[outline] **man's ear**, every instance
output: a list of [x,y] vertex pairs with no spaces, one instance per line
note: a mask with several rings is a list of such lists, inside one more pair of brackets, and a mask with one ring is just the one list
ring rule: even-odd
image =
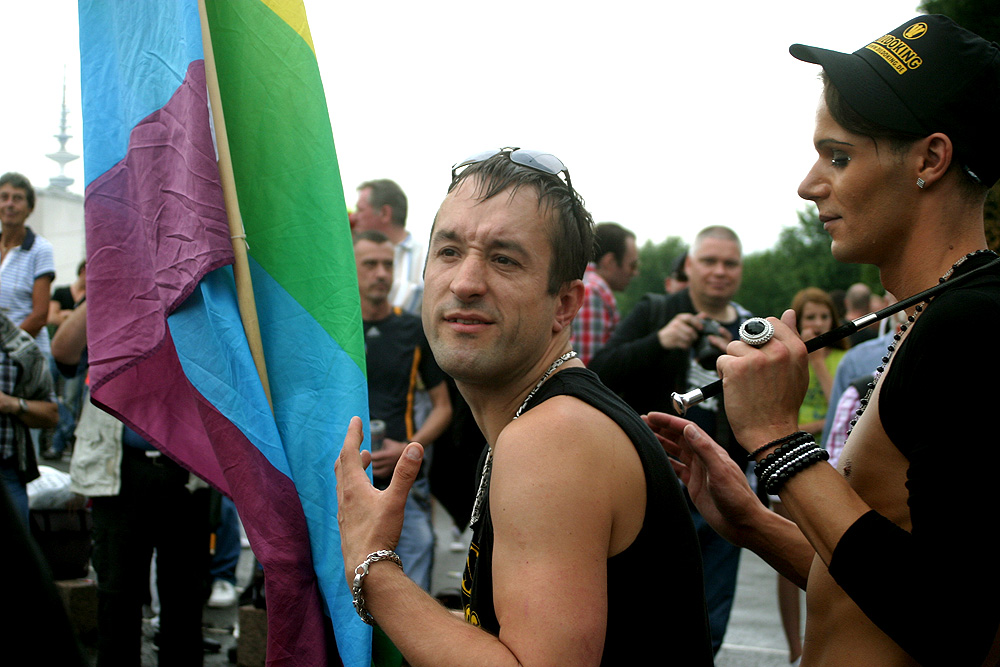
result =
[[616,259],[614,253],[609,251],[600,256],[595,262],[595,265],[599,272],[607,268],[617,268],[619,264]]
[[585,293],[583,282],[577,279],[566,283],[561,287],[557,296],[558,301],[553,322],[553,333],[558,333],[569,326],[582,305]]
[[952,140],[944,133],[934,133],[918,141],[914,147],[917,152],[917,172],[915,176],[923,180],[924,188],[932,185],[941,179],[951,166],[954,157]]
[[385,223],[391,222],[392,218],[393,211],[391,205],[385,203],[380,210],[380,216],[381,220]]

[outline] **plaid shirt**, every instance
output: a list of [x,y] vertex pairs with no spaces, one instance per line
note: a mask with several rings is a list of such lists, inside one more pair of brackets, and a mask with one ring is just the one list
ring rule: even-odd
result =
[[[0,460],[9,461],[15,457],[15,434],[13,421],[16,417],[6,414],[0,414]],[[9,395],[13,395],[19,369],[6,352],[0,349],[0,391]]]
[[847,435],[850,428],[850,423],[854,418],[860,405],[861,397],[856,387],[851,385],[844,391],[837,404],[830,432],[826,437],[825,447],[829,454],[829,464],[836,467],[847,439]]
[[571,326],[571,344],[585,365],[589,365],[589,362],[599,349],[606,344],[619,320],[619,315],[614,295],[606,281],[598,274],[594,263],[588,263],[583,279],[585,290],[584,301]]
[[[46,357],[39,350],[33,338],[4,316],[0,314],[0,390],[12,396],[32,400],[44,400],[55,403],[56,399],[53,380]],[[0,415],[0,459],[8,470],[13,462],[21,482],[25,484],[38,476],[37,464],[31,452],[32,443],[28,429],[17,415]]]

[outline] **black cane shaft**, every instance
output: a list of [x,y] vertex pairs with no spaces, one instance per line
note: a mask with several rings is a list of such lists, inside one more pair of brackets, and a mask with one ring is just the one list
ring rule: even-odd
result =
[[[847,323],[835,329],[815,337],[804,343],[808,353],[828,346],[854,333],[860,328],[867,326],[868,322],[862,324],[858,323],[873,317],[874,313]],[[701,396],[699,402],[718,395],[722,390],[723,384],[720,378],[700,388]],[[870,321],[873,323],[898,311],[898,309]]]
[[[828,332],[815,337],[805,342],[806,351],[811,352],[826,347],[851,335],[860,329],[935,297],[941,292],[957,285],[1000,262],[998,258],[975,270],[955,277],[873,313],[865,315]],[[723,388],[722,380],[720,379],[685,394],[676,393],[672,395],[675,410],[681,415],[690,407],[721,393]]]

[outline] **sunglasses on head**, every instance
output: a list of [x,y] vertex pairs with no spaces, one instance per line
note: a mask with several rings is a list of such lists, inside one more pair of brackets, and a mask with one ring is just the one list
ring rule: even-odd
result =
[[452,166],[452,176],[453,182],[457,179],[463,169],[473,164],[485,161],[501,153],[506,154],[511,161],[522,166],[544,173],[556,176],[563,174],[567,187],[573,192],[569,171],[560,159],[550,153],[538,150],[524,149],[516,147],[505,147],[497,149],[485,151],[472,156]]

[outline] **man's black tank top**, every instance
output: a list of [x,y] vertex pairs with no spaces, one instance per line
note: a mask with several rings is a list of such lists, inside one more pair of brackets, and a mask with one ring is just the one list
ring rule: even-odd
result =
[[[687,666],[712,665],[713,660],[704,594],[702,566],[697,540],[685,497],[666,455],[653,433],[630,407],[601,383],[596,374],[584,368],[568,368],[550,377],[526,406],[526,411],[555,396],[570,395],[601,411],[619,425],[635,446],[645,473],[647,501],[643,525],[632,545],[608,560],[608,618],[602,665],[639,664],[657,655],[666,663]],[[462,595],[466,619],[497,636],[500,630],[493,604],[492,576],[493,526],[487,501],[475,526],[463,581]],[[485,451],[477,470],[481,474],[485,459]]]

